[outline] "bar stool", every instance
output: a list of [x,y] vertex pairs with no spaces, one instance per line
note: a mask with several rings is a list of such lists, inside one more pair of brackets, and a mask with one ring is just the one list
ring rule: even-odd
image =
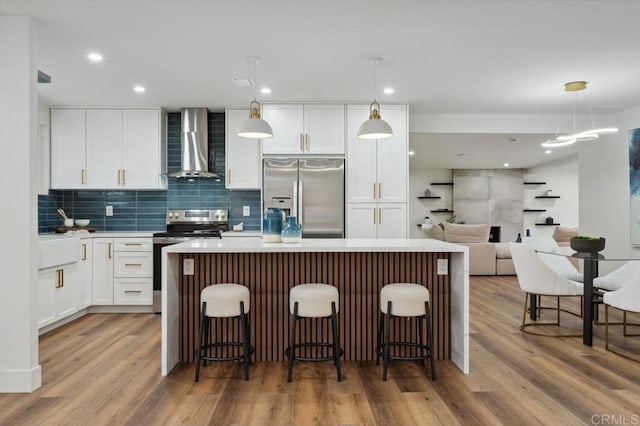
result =
[[[342,381],[340,358],[344,351],[339,346],[337,315],[339,307],[339,294],[337,288],[331,285],[314,283],[297,285],[290,290],[289,299],[290,311],[293,315],[293,321],[290,332],[290,344],[285,350],[285,354],[288,358],[288,382],[292,382],[292,373],[294,360],[305,361],[324,361],[333,360],[337,370],[337,380]],[[322,342],[309,342],[295,343],[295,336],[297,321],[305,318],[325,318],[331,320],[332,330],[332,343]],[[332,348],[332,356],[322,357],[305,357],[296,355],[296,350],[304,347],[325,347]]]
[[[422,366],[425,359],[430,358],[431,379],[436,380],[436,374],[433,355],[433,343],[431,319],[429,305],[429,290],[422,285],[409,283],[396,283],[383,286],[380,293],[380,313],[378,331],[378,345],[376,349],[377,358],[375,362],[378,366],[381,356],[383,360],[383,381],[387,380],[388,363],[390,359],[397,360],[419,360]],[[396,317],[415,317],[417,321],[418,343],[407,341],[398,341],[390,342],[390,320]],[[390,346],[416,348],[420,351],[418,356],[391,355]],[[426,320],[427,330],[427,345],[423,345],[422,334],[422,320]]]
[[[245,380],[249,380],[249,372],[250,356],[255,350],[250,344],[250,330],[247,315],[250,309],[250,293],[247,287],[236,284],[225,283],[208,286],[201,291],[201,312],[198,345],[196,351],[196,361],[195,382],[199,382],[199,374],[201,361],[243,361]],[[240,320],[242,338],[242,342],[210,342],[211,318],[235,318]],[[218,348],[229,347],[243,347],[242,354],[235,356],[206,356],[207,351],[212,347],[214,351]]]

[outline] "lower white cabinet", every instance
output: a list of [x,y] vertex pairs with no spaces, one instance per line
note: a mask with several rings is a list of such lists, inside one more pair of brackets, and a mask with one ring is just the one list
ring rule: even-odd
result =
[[53,323],[78,311],[78,284],[77,263],[70,263],[68,264],[42,269],[38,273],[38,327],[42,327]]
[[113,257],[113,238],[93,238],[93,269],[92,273],[93,279],[92,289],[93,295],[93,305],[113,305],[113,266],[114,262]]
[[406,203],[349,203],[347,209],[347,238],[406,238],[407,234]]
[[83,309],[93,304],[93,240],[90,238],[81,239],[81,258],[78,264],[79,309]]
[[153,295],[152,280],[148,278],[114,278],[114,304],[119,305],[149,305],[153,303]]

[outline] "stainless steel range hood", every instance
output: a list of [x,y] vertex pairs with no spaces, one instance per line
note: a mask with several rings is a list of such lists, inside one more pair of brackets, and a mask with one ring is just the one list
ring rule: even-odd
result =
[[169,177],[182,178],[222,178],[218,173],[208,171],[208,112],[206,108],[185,108],[181,110],[181,171],[169,173]]

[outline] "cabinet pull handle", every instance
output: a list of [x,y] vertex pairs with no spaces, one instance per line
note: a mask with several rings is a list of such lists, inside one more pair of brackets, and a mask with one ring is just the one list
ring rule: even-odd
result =
[[382,198],[381,191],[381,184],[379,181],[378,186],[378,198],[380,199]]
[[82,244],[83,253],[81,261],[82,260],[87,260],[87,252],[86,250],[87,246],[86,244]]
[[377,198],[376,195],[376,184],[374,181],[373,186],[373,199],[375,200]]
[[307,134],[305,134],[305,142],[306,150],[309,151],[310,149],[309,135]]
[[120,170],[119,168],[117,171],[117,182],[119,186],[121,183]]
[[126,169],[122,169],[122,184],[125,185],[126,185]]
[[227,178],[228,184],[231,184],[232,182],[231,172],[231,168],[228,169]]
[[60,274],[61,270],[56,270],[56,279],[55,288],[60,288],[60,283],[61,279]]
[[139,294],[143,291],[139,290],[125,290],[124,293],[127,294]]
[[302,134],[300,134],[300,150],[303,151],[304,151],[304,135]]
[[373,223],[376,224],[377,222],[377,212],[375,207],[373,210]]
[[140,267],[143,265],[140,263],[125,263],[124,265],[125,267],[134,266]]
[[136,246],[138,247],[143,245],[140,243],[126,243],[123,245],[128,246]]
[[108,258],[110,259],[112,258],[111,251],[112,247],[112,243],[110,241],[108,244]]
[[382,219],[381,208],[378,208],[378,223],[380,224],[382,223]]
[[86,171],[85,169],[81,169],[81,184],[86,184]]

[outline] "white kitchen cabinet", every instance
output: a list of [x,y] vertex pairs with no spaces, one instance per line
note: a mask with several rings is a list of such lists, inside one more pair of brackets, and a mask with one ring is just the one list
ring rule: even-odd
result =
[[78,264],[79,309],[83,309],[93,304],[93,240],[90,238],[85,238],[81,240],[81,248],[82,252],[80,262],[79,260]]
[[114,277],[151,277],[153,273],[153,259],[152,252],[123,252],[115,251],[114,256]]
[[77,267],[76,262],[38,270],[38,327],[44,327],[68,316],[78,311],[78,284]]
[[78,189],[86,187],[86,109],[51,109],[51,187],[55,189]]
[[261,176],[262,172],[261,159],[261,147],[260,140],[240,137],[237,135],[237,131],[244,120],[248,119],[249,109],[227,109],[226,114],[226,137],[225,141],[226,145],[226,164],[227,168],[225,178],[225,184],[227,189],[261,189]]
[[347,195],[349,203],[364,202],[391,202],[395,203],[407,201],[408,163],[407,120],[407,111],[405,105],[381,105],[382,118],[389,123],[394,133],[393,137],[380,140],[365,140],[357,138],[357,132],[361,124],[368,119],[369,111],[369,105],[349,105],[348,110]]
[[52,143],[52,189],[166,189],[166,178],[162,175],[166,170],[166,144],[161,124],[161,109],[51,109]]
[[153,302],[153,292],[152,283],[150,278],[115,278],[114,283],[114,303],[117,305],[151,305]]
[[390,203],[386,204],[378,203],[350,203],[347,207],[347,238],[374,238],[378,239],[385,238],[406,238],[407,234],[407,212],[405,203]]
[[113,263],[113,238],[94,238],[93,243],[93,284],[92,288],[93,296],[93,305],[113,305],[113,280],[114,276]]
[[344,144],[345,140],[344,119],[345,112],[344,105],[332,104],[264,104],[262,117],[272,126],[274,134],[272,138],[262,139],[262,152],[269,155],[278,154],[298,155],[303,154],[328,154],[343,155],[345,151]]
[[153,243],[151,238],[114,238],[115,251],[113,291],[114,305],[153,305]]

